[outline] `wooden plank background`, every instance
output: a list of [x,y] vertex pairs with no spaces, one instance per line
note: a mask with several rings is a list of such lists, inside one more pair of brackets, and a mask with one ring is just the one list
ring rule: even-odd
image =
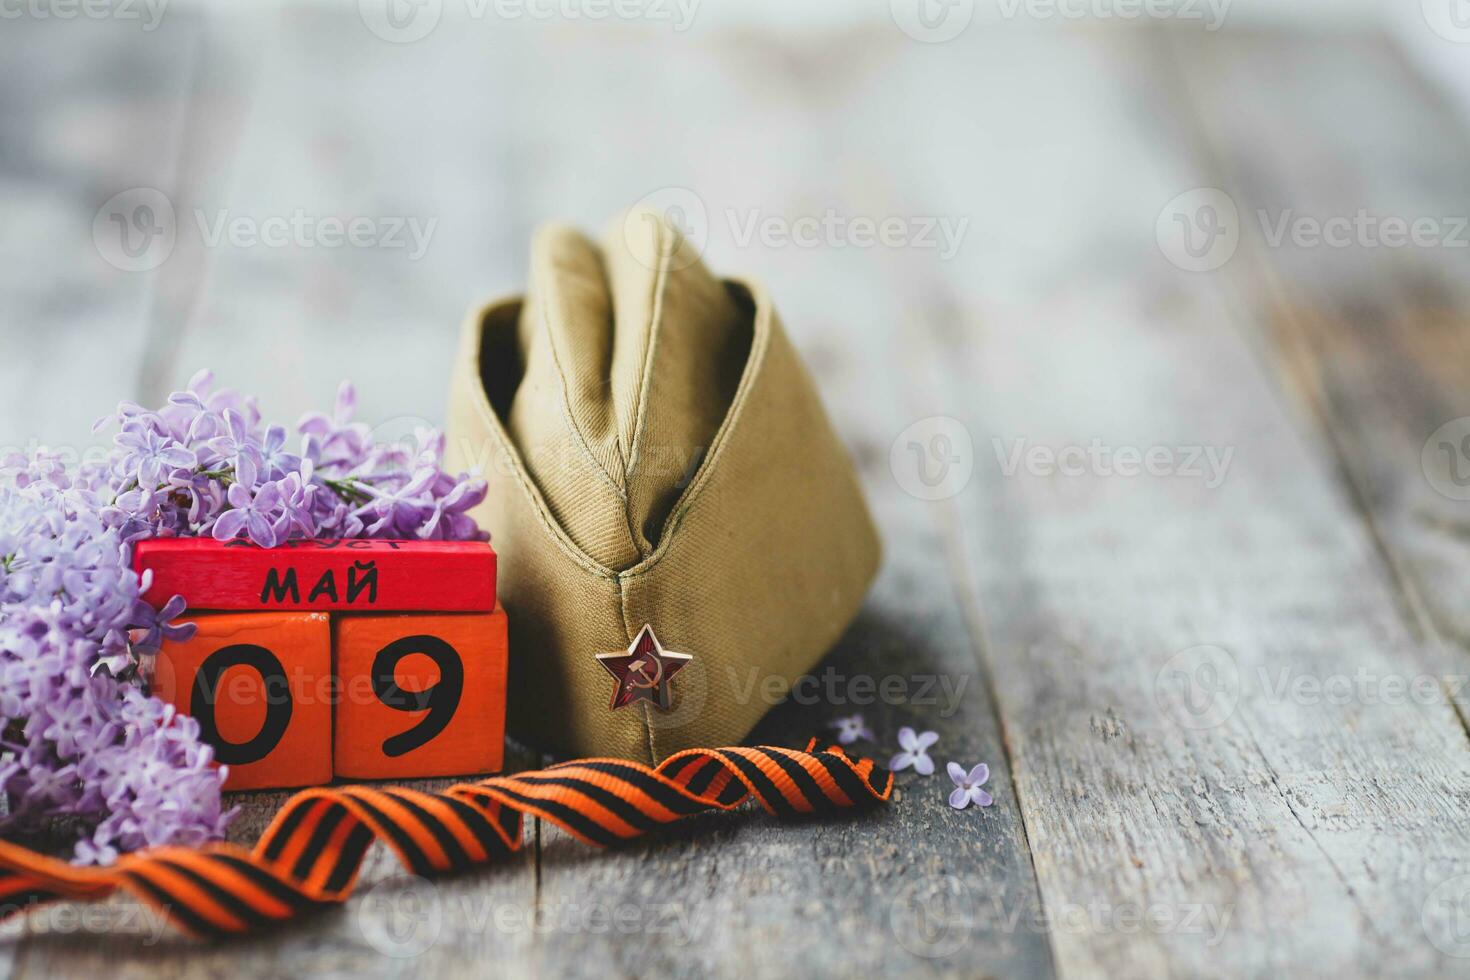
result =
[[[442,417],[447,364],[463,309],[522,281],[530,230],[555,217],[598,228],[639,199],[685,204],[715,269],[766,280],[859,466],[886,543],[886,565],[861,616],[828,660],[839,697],[776,706],[757,737],[796,742],[841,715],[863,711],[887,755],[904,723],[939,731],[939,760],[989,761],[996,804],[983,812],[949,810],[945,777],[901,776],[894,806],[857,819],[783,826],[758,814],[712,817],[613,853],[594,854],[544,824],[514,862],[431,887],[405,879],[375,850],[362,899],[262,940],[205,947],[169,936],[121,901],[101,920],[39,915],[0,936],[0,966],[12,975],[451,974],[1102,976],[1464,973],[1454,916],[1470,896],[1470,756],[1465,723],[1470,507],[1448,468],[1470,411],[1468,250],[1445,241],[1418,247],[1272,242],[1280,218],[1433,218],[1443,236],[1470,207],[1467,124],[1385,36],[1146,27],[987,25],[946,44],[922,44],[889,26],[780,37],[758,31],[446,19],[416,44],[384,43],[349,9],[288,7],[266,13],[172,9],[154,32],[127,21],[20,18],[0,33],[0,297],[0,445],[89,446],[88,425],[121,397],[155,402],[205,364],[285,421],[329,402],[339,378],[358,381],[364,417],[390,434]],[[210,245],[199,223],[297,213],[416,221],[431,230],[425,250]],[[143,185],[167,194],[179,220],[174,253],[148,273],[116,270],[93,245],[92,218],[111,195]],[[740,236],[751,220],[927,218],[964,232],[956,248],[807,247]],[[1223,199],[1240,244],[1216,269],[1182,270],[1174,201],[1187,225]],[[937,432],[959,439],[955,494],[931,501],[916,470]],[[283,796],[247,795],[232,837],[252,840]],[[852,681],[893,677],[910,692],[893,704],[857,704]],[[1111,461],[1059,470],[1027,452]],[[1123,476],[1129,453],[1165,468]],[[545,761],[517,748],[513,767]]]

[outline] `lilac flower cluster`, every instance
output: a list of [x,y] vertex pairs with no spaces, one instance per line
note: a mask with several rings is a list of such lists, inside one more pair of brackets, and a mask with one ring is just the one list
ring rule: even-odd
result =
[[161,635],[181,635],[168,624],[183,608],[176,602],[157,615],[141,597],[148,585],[131,570],[129,551],[118,532],[105,524],[101,514],[113,496],[101,472],[93,467],[73,475],[55,455],[40,453],[33,457],[15,456],[0,460],[0,612],[8,614],[22,608],[55,606],[60,623],[72,634],[96,644],[103,659],[116,669],[126,658],[132,629],[147,630],[142,646],[155,647]]
[[232,814],[221,811],[220,789],[225,773],[199,738],[198,724],[143,692],[137,666],[164,638],[187,639],[193,627],[175,622],[185,609],[184,597],[172,597],[159,612],[142,600],[151,583],[131,571],[131,542],[154,536],[246,537],[264,547],[303,537],[484,538],[466,512],[485,497],[483,481],[450,477],[439,466],[443,437],[423,431],[412,448],[377,444],[366,426],[353,422],[353,390],[344,384],[332,416],[310,415],[299,424],[300,452],[289,452],[284,428],[263,425],[254,400],[227,391],[213,392],[211,375],[202,373],[157,412],[124,403],[109,419],[121,426],[107,463],[71,471],[53,454],[0,459],[0,826],[6,834],[75,826],[77,861],[107,863],[125,851],[167,843],[190,844],[220,836]]
[[231,814],[221,813],[220,786],[224,771],[211,767],[212,750],[200,741],[197,723],[146,694],[138,686],[96,669],[97,644],[70,631],[59,602],[49,607],[7,610],[0,632],[0,713],[6,718],[0,779],[9,808],[5,821],[6,830],[54,830],[57,819],[73,821],[82,835],[75,845],[75,859],[83,863],[110,863],[121,852],[165,843],[196,844],[221,835]]
[[129,550],[116,529],[107,527],[99,515],[112,496],[99,470],[72,474],[54,456],[0,460],[0,588],[0,793],[7,807],[0,826],[8,832],[53,830],[59,821],[71,821],[83,835],[75,849],[78,861],[109,861],[120,851],[159,843],[200,841],[222,833],[227,817],[220,812],[220,772],[211,768],[212,751],[200,742],[194,721],[177,717],[131,682],[132,650],[154,648],[163,637],[187,638],[191,628],[171,623],[183,610],[183,599],[175,599],[159,614],[140,598],[147,586],[129,567]]
[[406,538],[467,540],[485,538],[467,512],[485,498],[485,481],[451,477],[439,467],[445,441],[440,433],[419,431],[415,446],[375,442],[368,426],[353,421],[356,400],[351,385],[341,386],[333,415],[311,414],[300,421],[301,453],[286,451],[287,433],[281,426],[264,426],[255,401],[228,390],[212,392],[212,375],[203,371],[156,413],[125,403],[99,426],[114,420],[122,427],[108,478],[120,491],[114,503],[101,511],[104,522],[119,529],[124,541],[156,536],[209,535],[221,540],[244,537],[266,548],[298,538]]

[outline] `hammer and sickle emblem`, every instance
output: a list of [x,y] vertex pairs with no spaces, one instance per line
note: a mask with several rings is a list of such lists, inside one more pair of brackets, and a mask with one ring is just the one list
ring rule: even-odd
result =
[[631,687],[642,689],[654,689],[662,681],[664,672],[662,664],[659,659],[651,654],[644,654],[641,658],[630,665],[628,682]]

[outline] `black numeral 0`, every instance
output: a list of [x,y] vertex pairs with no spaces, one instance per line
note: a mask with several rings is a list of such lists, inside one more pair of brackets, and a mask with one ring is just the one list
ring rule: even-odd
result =
[[[390,757],[398,757],[423,745],[442,732],[454,715],[461,699],[464,683],[463,663],[456,650],[441,638],[428,635],[414,635],[397,640],[380,650],[374,660],[372,676],[374,692],[383,704],[396,710],[415,712],[427,710],[428,714],[413,728],[384,740],[383,753]],[[405,657],[417,653],[424,654],[434,661],[439,671],[439,682],[420,691],[405,691],[396,684],[395,673],[398,663]]]
[[[188,712],[199,722],[201,739],[214,747],[217,760],[222,764],[241,765],[262,760],[276,747],[288,727],[293,709],[286,673],[279,659],[265,647],[249,644],[236,644],[221,648],[205,659],[195,676]],[[247,666],[260,674],[266,706],[266,716],[259,732],[245,743],[231,743],[221,740],[216,717],[216,699],[224,672],[234,666]]]

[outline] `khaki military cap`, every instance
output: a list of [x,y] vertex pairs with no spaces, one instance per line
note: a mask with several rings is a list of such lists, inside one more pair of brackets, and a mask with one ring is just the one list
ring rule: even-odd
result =
[[509,731],[533,745],[567,755],[607,755],[654,762],[684,748],[738,743],[772,705],[772,695],[817,664],[851,622],[877,569],[880,545],[849,459],[766,293],[756,283],[713,278],[686,239],[657,215],[637,212],[618,222],[599,244],[570,227],[550,226],[535,235],[527,295],[492,303],[469,316],[454,369],[447,426],[449,468],[482,471],[490,491],[473,515],[490,534],[499,557],[499,598],[510,619]]

